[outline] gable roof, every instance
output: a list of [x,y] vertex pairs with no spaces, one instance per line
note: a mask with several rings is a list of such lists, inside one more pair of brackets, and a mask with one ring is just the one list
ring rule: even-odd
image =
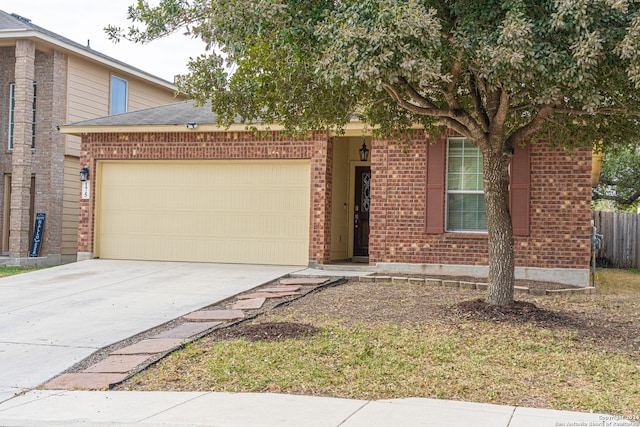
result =
[[[247,125],[241,122],[240,117],[236,118],[235,124],[228,128],[217,123],[216,116],[212,111],[210,103],[200,106],[196,106],[193,100],[179,102],[113,115],[90,119],[58,126],[63,134],[80,135],[84,133],[131,132],[183,132],[189,129],[197,129],[201,131],[246,130]],[[272,126],[268,129],[275,130],[282,129],[282,126]],[[192,124],[193,128],[188,128],[186,124]]]
[[180,102],[112,115],[79,121],[65,126],[97,127],[106,126],[110,126],[121,127],[125,126],[174,125],[180,125],[184,126],[187,123],[196,123],[199,125],[213,125],[217,124],[209,103],[203,106],[195,106],[195,101],[191,100]]
[[[241,117],[236,117],[234,123],[227,127],[219,124],[216,119],[217,117],[212,111],[210,103],[197,107],[194,100],[188,100],[155,107],[80,121],[58,126],[62,134],[79,135],[94,133],[133,133],[156,132],[183,132],[187,131],[212,132],[262,130],[267,131],[280,131],[284,129],[282,125],[254,122],[249,124],[242,122]],[[355,118],[345,128],[345,135],[357,135],[370,134],[370,130],[366,130],[362,122]]]
[[0,40],[5,39],[18,39],[31,38],[38,39],[44,42],[55,45],[62,49],[75,53],[119,70],[136,76],[173,90],[177,89],[173,83],[172,83],[138,68],[132,66],[67,38],[32,23],[30,19],[21,16],[16,14],[11,14],[0,10]]

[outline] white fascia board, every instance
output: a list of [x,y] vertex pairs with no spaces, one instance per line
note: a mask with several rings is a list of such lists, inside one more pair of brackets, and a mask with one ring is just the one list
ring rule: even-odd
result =
[[[72,124],[60,126],[60,132],[64,134],[76,135],[106,133],[137,133],[160,132],[228,132],[271,131],[283,131],[284,127],[280,125],[259,123],[251,124],[236,123],[227,127],[215,124],[199,124],[195,129],[187,129],[184,124],[164,124],[114,125],[76,125]],[[338,133],[333,130],[327,132],[329,136],[360,137],[367,137],[372,136],[372,128],[365,126],[363,122],[355,120],[345,126],[343,132]],[[422,126],[414,126],[413,129],[422,129]]]
[[[112,133],[143,133],[166,132],[172,133],[181,132],[201,133],[204,132],[246,132],[251,131],[255,128],[249,128],[244,124],[234,124],[228,127],[212,124],[200,124],[194,129],[190,129],[186,128],[185,124],[170,124],[148,125],[95,125],[87,126],[70,124],[72,125],[60,125],[60,133],[70,135],[75,135],[79,136],[89,134]],[[254,130],[261,131],[282,131],[284,128],[278,125],[273,125],[269,126],[257,125]]]

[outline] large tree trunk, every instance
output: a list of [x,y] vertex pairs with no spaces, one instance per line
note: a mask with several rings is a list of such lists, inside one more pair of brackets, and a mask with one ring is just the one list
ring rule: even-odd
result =
[[514,271],[514,254],[513,231],[509,203],[509,164],[511,156],[504,153],[502,149],[496,150],[490,149],[483,152],[483,173],[488,235],[489,265],[488,282],[489,282],[487,302],[494,305],[507,305],[513,303],[515,278]]

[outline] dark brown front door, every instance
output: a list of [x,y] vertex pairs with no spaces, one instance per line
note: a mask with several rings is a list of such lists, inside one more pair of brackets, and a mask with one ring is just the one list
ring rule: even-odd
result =
[[369,233],[370,190],[371,170],[369,166],[358,166],[355,170],[355,190],[354,213],[354,257],[368,257]]

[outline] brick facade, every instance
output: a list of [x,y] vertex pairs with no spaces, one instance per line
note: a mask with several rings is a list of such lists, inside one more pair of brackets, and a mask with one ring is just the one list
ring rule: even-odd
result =
[[[426,136],[421,132],[414,132],[410,146],[397,145],[396,140],[373,140],[372,156],[370,262],[422,264],[486,265],[488,261],[487,234],[458,233],[426,234],[425,220],[428,203],[426,199],[427,153]],[[591,151],[583,148],[570,155],[561,149],[533,144],[530,153],[530,177],[529,236],[515,236],[516,266],[552,269],[588,269],[590,256]]]
[[311,198],[310,229],[312,233],[310,237],[309,259],[322,263],[329,263],[330,235],[330,210],[331,154],[332,146],[325,132],[316,132],[304,139],[294,139],[275,132],[262,132],[258,135],[251,132],[221,132],[215,133],[193,132],[181,132],[177,133],[117,133],[90,134],[82,137],[81,166],[88,166],[92,175],[91,182],[92,188],[90,200],[80,200],[80,209],[78,242],[79,252],[90,253],[94,252],[95,201],[94,197],[96,193],[94,174],[96,169],[96,162],[102,160],[183,160],[284,159],[311,159]]
[[33,156],[31,148],[32,142],[33,103],[35,74],[35,42],[26,40],[20,40],[16,43],[15,56],[14,123],[11,180],[11,202],[9,256],[17,258],[28,256],[29,246],[30,215],[31,199],[31,180]]
[[[10,100],[10,84],[15,83],[15,97],[13,150],[8,150],[9,126],[2,126],[0,140],[4,147],[0,150],[0,166],[3,177],[11,175],[11,208],[9,212],[10,226],[5,228],[9,233],[8,255],[12,258],[22,259],[28,256],[31,240],[30,231],[33,225],[33,214],[41,212],[47,214],[40,256],[52,255],[59,256],[61,252],[64,160],[64,136],[55,131],[55,126],[64,122],[66,110],[66,98],[59,95],[66,93],[67,77],[67,56],[59,51],[37,51],[32,41],[18,40],[15,48],[7,47],[0,49],[3,61],[0,68],[1,84],[2,123],[9,124]],[[36,85],[36,113],[35,146],[32,150],[33,92],[34,81]],[[4,193],[6,180],[2,179],[0,183],[0,194]],[[5,198],[0,197],[0,206],[4,209]],[[32,207],[30,198],[33,191],[34,198]],[[0,215],[0,228],[4,218]]]
[[[415,131],[411,145],[398,145],[396,140],[373,139],[371,153],[372,172],[369,253],[370,264],[382,263],[486,266],[488,261],[486,233],[427,233],[426,217],[429,204],[427,200],[427,138],[423,132]],[[81,165],[88,165],[94,174],[98,160],[311,159],[311,198],[309,259],[310,263],[329,264],[331,249],[331,219],[333,139],[323,132],[317,132],[305,139],[290,138],[274,132],[182,132],[172,133],[109,133],[84,135],[82,142]],[[585,148],[572,154],[542,145],[532,145],[528,151],[530,195],[527,235],[515,236],[516,266],[541,269],[588,270],[590,254],[591,151]],[[94,187],[91,192],[92,199],[80,201],[79,251],[91,254],[94,250],[95,204],[93,197],[97,192]]]

